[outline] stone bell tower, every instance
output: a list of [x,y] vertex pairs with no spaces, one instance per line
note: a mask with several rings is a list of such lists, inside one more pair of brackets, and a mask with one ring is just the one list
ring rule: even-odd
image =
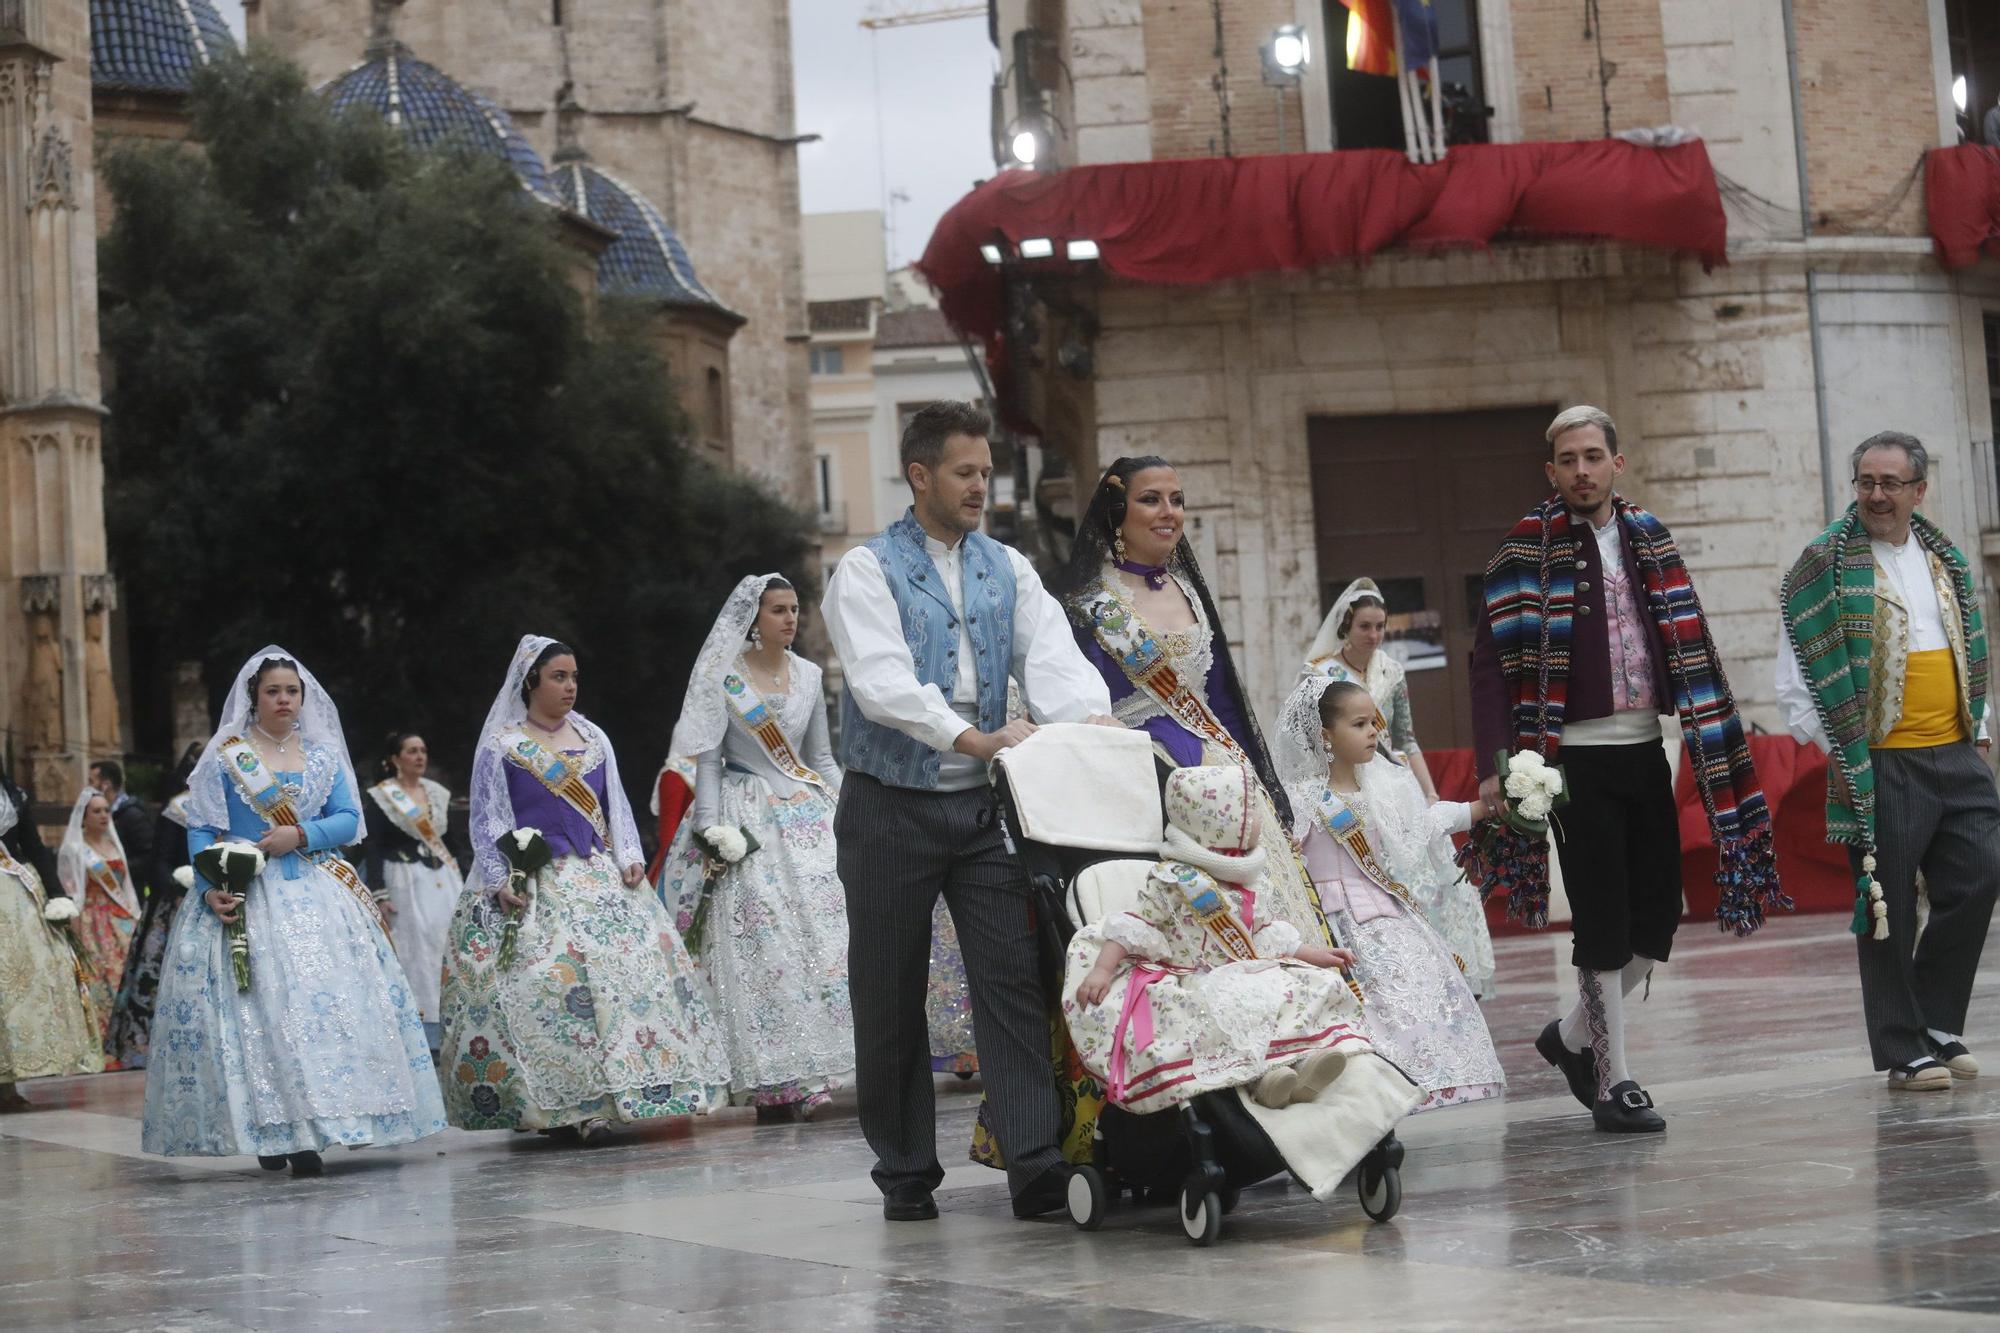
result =
[[106,568],[97,312],[88,0],[0,0],[0,752],[43,801],[65,801],[82,784],[90,758],[117,754],[122,738],[107,639],[116,590]]

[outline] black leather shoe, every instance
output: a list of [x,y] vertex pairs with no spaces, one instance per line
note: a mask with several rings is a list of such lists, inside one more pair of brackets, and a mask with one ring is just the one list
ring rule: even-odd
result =
[[1012,1210],[1015,1217],[1024,1219],[1031,1218],[1067,1208],[1068,1181],[1071,1173],[1067,1167],[1057,1167],[1044,1172],[1035,1178],[1012,1198]]
[[284,1170],[288,1164],[288,1158],[283,1155],[272,1156],[266,1155],[259,1155],[257,1159],[260,1167],[266,1171],[274,1172]]
[[324,1173],[322,1158],[319,1153],[309,1151],[291,1154],[290,1159],[292,1174],[295,1178],[302,1177],[322,1177]]
[[1549,1022],[1536,1039],[1535,1048],[1549,1064],[1564,1074],[1571,1092],[1585,1108],[1595,1108],[1597,1083],[1594,1053],[1590,1051],[1574,1052],[1567,1048],[1560,1035],[1560,1020]]
[[1599,1131],[1616,1133],[1653,1133],[1665,1131],[1666,1122],[1653,1108],[1652,1098],[1635,1081],[1625,1080],[1613,1086],[1607,1099],[1594,1103],[1591,1115]]
[[897,1222],[935,1220],[939,1214],[931,1191],[921,1186],[897,1187],[884,1197],[883,1214],[886,1221]]

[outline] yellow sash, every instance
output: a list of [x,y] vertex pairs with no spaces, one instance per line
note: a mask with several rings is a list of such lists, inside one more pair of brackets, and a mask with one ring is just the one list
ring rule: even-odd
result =
[[[1418,921],[1425,920],[1423,912],[1407,889],[1398,882],[1377,857],[1367,839],[1364,824],[1359,815],[1342,803],[1329,787],[1323,786],[1315,801],[1314,815],[1328,834],[1346,848],[1357,864],[1373,882],[1402,902]],[[1452,957],[1462,974],[1466,969],[1464,960],[1454,953]]]
[[1170,657],[1132,606],[1106,578],[1082,599],[1081,607],[1100,646],[1116,661],[1132,685],[1156,701],[1168,715],[1195,735],[1218,745],[1239,765],[1252,768],[1251,759],[1194,689],[1180,679]]
[[[218,751],[225,771],[230,774],[246,804],[272,827],[284,826],[299,827],[303,825],[287,793],[246,739],[233,736],[223,742]],[[309,851],[302,844],[298,854],[330,875],[356,898],[386,938],[390,938],[388,929],[374,898],[353,867],[333,850]]]
[[502,734],[499,739],[501,751],[505,758],[535,777],[553,794],[576,810],[588,820],[597,834],[609,846],[610,838],[605,816],[595,795],[584,779],[584,775],[569,758],[536,742],[523,731],[517,729]]
[[455,860],[443,843],[441,834],[434,825],[427,809],[421,808],[403,787],[393,779],[386,779],[372,787],[371,792],[384,812],[399,829],[419,841],[448,869],[455,874],[459,871]]
[[780,771],[800,782],[826,789],[823,777],[801,761],[785,736],[778,720],[752,685],[741,676],[730,672],[723,678],[723,690],[738,720],[759,742]]

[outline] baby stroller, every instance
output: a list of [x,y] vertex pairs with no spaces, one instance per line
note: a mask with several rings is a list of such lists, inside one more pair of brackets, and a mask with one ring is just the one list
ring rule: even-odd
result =
[[[1329,1151],[1324,1118],[1302,1127],[1297,1116],[1260,1107],[1239,1088],[1202,1093],[1175,1107],[1143,1114],[1107,1103],[1093,1134],[1095,1160],[1077,1167],[1069,1181],[1068,1210],[1078,1229],[1097,1230],[1118,1195],[1178,1190],[1181,1225],[1194,1245],[1212,1245],[1242,1188],[1287,1174],[1325,1201],[1352,1168],[1363,1209],[1375,1221],[1388,1221],[1400,1209],[1403,1150],[1392,1128],[1421,1096],[1400,1070],[1372,1051],[1354,1058],[1336,1085],[1346,1102],[1334,1111],[1350,1129]],[[1132,903],[1158,859],[1164,824],[1159,771],[1145,733],[1079,725],[1052,725],[998,756],[994,780],[1005,834],[1033,884],[1050,1002],[1060,1005],[1065,951],[1077,930]]]

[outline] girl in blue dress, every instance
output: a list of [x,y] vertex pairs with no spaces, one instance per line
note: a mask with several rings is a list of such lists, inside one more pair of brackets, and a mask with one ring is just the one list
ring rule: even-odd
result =
[[[267,863],[240,897],[199,878],[177,913],[159,986],[147,1074],[143,1142],[146,1152],[169,1156],[256,1154],[262,1167],[310,1177],[323,1173],[320,1152],[332,1144],[383,1146],[409,1142],[444,1129],[444,1110],[418,1010],[367,889],[336,850],[363,838],[357,787],[334,704],[312,675],[275,645],[252,656],[239,673],[225,706],[225,718],[194,768],[187,806],[190,856],[225,838],[257,845]],[[224,926],[241,918],[247,926],[251,986],[239,991]]]

